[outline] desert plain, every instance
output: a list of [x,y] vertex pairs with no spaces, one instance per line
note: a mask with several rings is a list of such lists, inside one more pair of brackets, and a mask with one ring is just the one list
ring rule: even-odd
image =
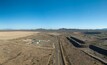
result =
[[[99,40],[98,36],[102,36],[100,34],[96,34],[94,35],[90,34],[86,34],[79,32],[56,32],[58,31],[52,32],[30,31],[0,31],[0,65],[106,65],[107,58],[105,54],[98,52],[100,51],[95,50],[96,47],[92,46],[93,45],[97,46],[97,44],[95,44],[99,42],[98,38]],[[103,44],[103,46],[100,45],[102,44],[98,44],[99,45],[98,47],[105,47],[102,49],[106,50],[106,48]],[[106,39],[105,37],[104,39]],[[105,44],[106,46],[106,43]]]

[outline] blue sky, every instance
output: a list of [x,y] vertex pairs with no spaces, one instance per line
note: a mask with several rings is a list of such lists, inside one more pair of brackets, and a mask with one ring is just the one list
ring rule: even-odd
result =
[[106,28],[107,28],[107,0],[0,0],[0,29],[29,29],[44,28],[48,29],[53,28],[51,29],[64,28],[71,28],[88,29]]

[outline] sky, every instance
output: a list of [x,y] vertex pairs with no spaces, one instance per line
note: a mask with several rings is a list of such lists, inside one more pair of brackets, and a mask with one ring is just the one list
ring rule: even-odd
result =
[[39,28],[52,29],[64,28],[68,28],[91,29],[96,29],[107,28],[107,0],[0,0],[0,29],[35,29]]

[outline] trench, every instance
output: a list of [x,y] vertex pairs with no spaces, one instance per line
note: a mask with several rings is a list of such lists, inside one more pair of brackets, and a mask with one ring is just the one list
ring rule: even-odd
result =
[[89,45],[89,48],[97,52],[106,56],[107,56],[107,50],[104,49],[93,45]]

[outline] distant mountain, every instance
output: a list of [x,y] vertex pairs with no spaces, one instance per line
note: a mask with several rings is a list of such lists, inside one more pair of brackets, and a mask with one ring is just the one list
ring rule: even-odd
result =
[[49,29],[39,28],[37,29],[6,29],[0,30],[1,31],[20,31],[18,30],[23,31],[39,31],[46,32],[44,31],[48,32],[46,31],[51,32],[57,32],[55,31],[60,32],[107,32],[107,28],[99,29],[78,29],[68,28],[70,29],[66,28],[54,29]]
[[103,30],[107,30],[107,28],[103,28]]

